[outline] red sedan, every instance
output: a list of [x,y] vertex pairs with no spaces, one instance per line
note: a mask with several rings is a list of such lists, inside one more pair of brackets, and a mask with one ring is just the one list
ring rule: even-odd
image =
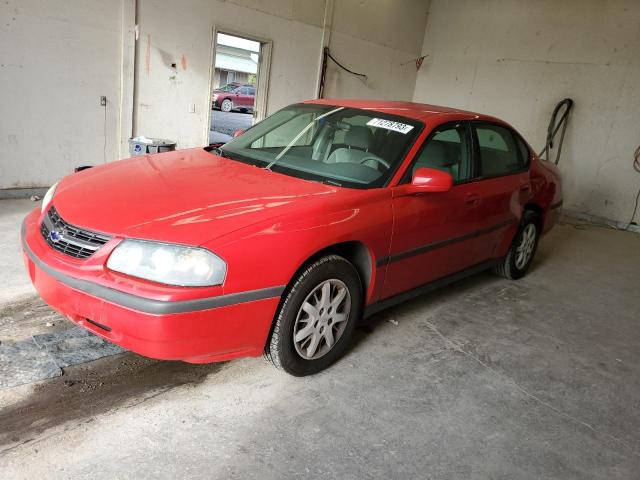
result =
[[218,149],[210,147],[164,153],[115,162],[67,176],[49,190],[41,206],[25,218],[22,235],[24,256],[31,279],[44,300],[75,322],[106,339],[145,356],[191,362],[210,362],[264,354],[277,366],[294,375],[305,375],[324,369],[346,352],[356,324],[362,317],[472,273],[491,268],[508,279],[523,277],[534,256],[538,240],[557,220],[562,202],[560,177],[555,166],[538,158],[515,130],[497,118],[446,108],[402,102],[318,100],[286,107]]

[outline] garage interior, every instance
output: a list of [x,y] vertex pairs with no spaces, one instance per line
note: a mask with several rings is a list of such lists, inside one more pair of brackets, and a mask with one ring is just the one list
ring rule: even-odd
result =
[[[0,209],[0,478],[484,478],[632,479],[640,469],[640,229],[638,225],[640,188],[640,3],[634,0],[267,0],[114,0],[6,1],[0,9]],[[21,257],[20,224],[49,186],[81,165],[98,165],[130,157],[130,139],[142,136],[173,140],[179,149],[204,146],[296,102],[319,97],[358,98],[412,101],[486,113],[509,121],[537,151],[547,143],[550,118],[558,102],[569,97],[573,102],[561,144],[558,135],[549,153],[563,174],[563,219],[542,241],[528,276],[513,283],[485,272],[379,313],[358,328],[355,343],[345,358],[317,375],[297,379],[275,370],[260,357],[203,365],[149,360],[85,333],[44,304],[31,285]],[[212,110],[212,92],[216,87],[216,35],[220,32],[259,42],[261,60],[254,76],[257,94],[253,112]],[[216,120],[227,116],[231,126],[215,131]]]

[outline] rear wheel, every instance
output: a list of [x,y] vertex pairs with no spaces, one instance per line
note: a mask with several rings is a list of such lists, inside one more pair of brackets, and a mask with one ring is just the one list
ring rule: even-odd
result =
[[226,99],[224,100],[223,100],[220,107],[223,112],[229,112],[232,110],[233,106],[232,100]]
[[328,367],[346,352],[356,324],[361,313],[362,289],[357,270],[345,259],[336,255],[330,255],[317,260],[301,273],[286,292],[276,317],[276,321],[265,351],[266,357],[276,366],[295,376],[302,376],[315,373]]
[[535,255],[539,239],[540,231],[540,217],[533,211],[527,210],[524,213],[518,233],[516,234],[507,254],[501,262],[495,267],[494,272],[508,279],[519,279],[525,275]]

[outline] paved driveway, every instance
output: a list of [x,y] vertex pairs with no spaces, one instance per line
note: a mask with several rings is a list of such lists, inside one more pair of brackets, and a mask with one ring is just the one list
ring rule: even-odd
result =
[[229,141],[236,130],[249,128],[252,124],[252,115],[247,113],[231,112],[224,112],[217,110],[212,110],[211,112],[210,143],[225,142]]

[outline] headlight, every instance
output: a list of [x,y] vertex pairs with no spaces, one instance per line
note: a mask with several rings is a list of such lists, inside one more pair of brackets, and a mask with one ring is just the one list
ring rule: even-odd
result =
[[41,210],[42,213],[47,208],[51,201],[55,193],[58,183],[57,181],[56,183],[51,186],[46,193],[42,201]]
[[128,239],[123,241],[114,249],[107,262],[107,267],[112,270],[133,276],[165,284],[181,286],[205,286],[222,285],[226,272],[226,263],[220,258],[211,252],[203,248]]

